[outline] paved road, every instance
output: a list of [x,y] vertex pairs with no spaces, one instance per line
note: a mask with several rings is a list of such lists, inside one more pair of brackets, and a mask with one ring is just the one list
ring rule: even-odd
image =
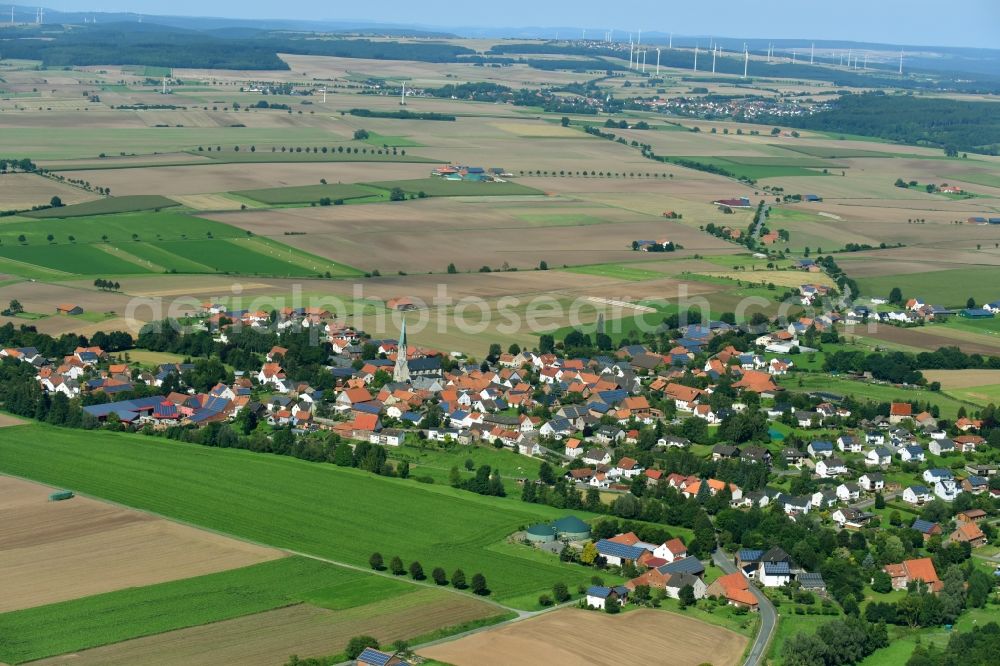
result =
[[[775,608],[766,596],[751,583],[750,590],[758,600],[761,623],[760,628],[743,666],[756,666],[763,664],[767,650],[777,626],[777,613]],[[723,550],[717,549],[713,554],[713,560],[720,569],[728,574],[736,571],[736,567]]]

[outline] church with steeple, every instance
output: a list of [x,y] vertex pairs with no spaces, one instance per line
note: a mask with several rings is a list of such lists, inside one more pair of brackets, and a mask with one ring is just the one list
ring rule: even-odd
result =
[[400,335],[397,347],[397,356],[393,372],[393,381],[399,383],[408,383],[410,380],[410,372],[408,364],[408,356],[406,330],[406,321],[404,316],[401,324]]

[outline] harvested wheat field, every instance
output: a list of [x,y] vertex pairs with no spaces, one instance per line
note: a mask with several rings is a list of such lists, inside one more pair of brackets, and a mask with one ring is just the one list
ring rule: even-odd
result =
[[227,570],[283,557],[284,553],[221,536],[106,503],[82,497],[56,502],[48,500],[52,487],[0,475],[0,590],[0,613],[131,587],[147,585]]
[[116,195],[145,194],[154,193],[164,195],[206,194],[240,190],[319,184],[321,178],[325,178],[328,183],[412,179],[425,177],[431,168],[428,164],[392,162],[368,163],[336,162],[201,164],[189,166],[165,166],[153,168],[126,168],[103,170],[98,174],[92,171],[67,171],[60,173],[68,178],[88,179],[110,188]]
[[218,664],[239,664],[243,666],[272,666],[285,663],[289,655],[322,656],[341,653],[351,637],[362,634],[373,635],[384,645],[398,639],[410,639],[437,629],[500,614],[496,607],[469,597],[436,590],[425,590],[394,599],[342,611],[333,611],[303,604],[235,619],[165,633],[34,662],[35,666],[63,664],[78,666],[130,666],[134,664],[149,666],[214,666]]
[[[748,639],[731,631],[664,611],[642,610],[614,616],[577,609],[565,609],[420,650],[420,655],[460,666],[504,666],[524,662],[529,654],[533,663],[560,664],[589,664],[593,666],[618,666],[623,663],[668,663],[672,666],[694,666],[708,662],[716,666],[726,666],[738,663]],[[594,645],[615,645],[613,650],[595,650]]]
[[967,369],[963,370],[923,370],[922,373],[929,382],[939,381],[943,389],[958,389],[994,385],[1000,384],[1000,370],[982,369]]
[[985,336],[958,330],[939,327],[904,328],[888,325],[881,325],[874,331],[868,331],[863,334],[867,337],[931,351],[948,346],[959,346],[963,352],[990,355],[1000,355],[1000,342],[994,342]]
[[9,210],[14,209],[21,210],[40,205],[48,205],[53,196],[58,196],[66,205],[79,203],[95,199],[96,195],[79,188],[57,182],[36,174],[24,173],[9,173],[0,176],[0,210]]

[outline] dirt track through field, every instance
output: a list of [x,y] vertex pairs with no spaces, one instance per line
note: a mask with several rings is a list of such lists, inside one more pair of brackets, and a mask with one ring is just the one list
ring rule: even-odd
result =
[[506,666],[519,663],[529,663],[566,665],[617,666],[628,663],[668,663],[672,666],[696,666],[707,662],[717,666],[729,666],[738,663],[748,639],[728,630],[663,611],[641,610],[615,616],[577,609],[566,609],[544,614],[539,617],[476,633],[455,641],[439,644],[419,651],[420,655],[460,666]]
[[80,497],[58,502],[49,501],[51,487],[0,475],[0,590],[0,612],[22,609],[129,587],[147,585],[217,572],[284,557],[283,552],[246,543],[91,499]]

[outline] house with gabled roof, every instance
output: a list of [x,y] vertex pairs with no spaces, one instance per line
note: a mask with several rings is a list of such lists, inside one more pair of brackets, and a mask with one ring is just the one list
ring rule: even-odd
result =
[[976,522],[960,522],[955,530],[948,536],[948,542],[955,543],[968,543],[974,548],[982,546],[987,543],[987,537]]
[[865,472],[859,479],[858,483],[866,492],[879,492],[885,489],[885,481],[884,477],[881,473],[873,472]]
[[910,582],[920,582],[926,584],[931,592],[938,593],[943,587],[943,583],[939,578],[932,560],[928,558],[919,558],[904,561],[898,564],[888,564],[882,569],[890,576],[893,589],[900,590],[906,589]]
[[607,603],[616,603],[623,605],[627,601],[628,589],[624,586],[608,587],[595,585],[588,588],[586,594],[586,602],[588,606],[599,609],[604,610]]
[[904,489],[902,495],[902,500],[910,504],[919,505],[926,503],[932,499],[932,495],[929,489],[923,485],[911,485]]
[[601,539],[595,543],[596,548],[600,556],[604,557],[608,564],[614,566],[621,566],[627,562],[635,562],[646,552],[644,548],[639,547],[622,543],[609,539]]
[[745,608],[752,611],[758,610],[759,603],[756,597],[751,591],[747,580],[739,571],[718,577],[706,590],[706,596],[725,598],[729,605]]

